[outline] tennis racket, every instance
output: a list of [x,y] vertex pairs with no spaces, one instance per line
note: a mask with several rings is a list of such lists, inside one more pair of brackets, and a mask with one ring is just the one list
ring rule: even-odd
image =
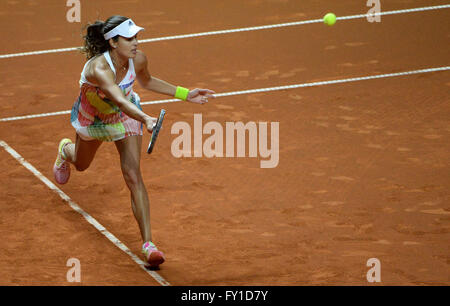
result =
[[162,126],[163,121],[164,117],[166,111],[163,108],[161,111],[158,119],[155,126],[153,128],[152,133],[148,147],[147,152],[149,154],[151,154],[153,150],[157,137]]

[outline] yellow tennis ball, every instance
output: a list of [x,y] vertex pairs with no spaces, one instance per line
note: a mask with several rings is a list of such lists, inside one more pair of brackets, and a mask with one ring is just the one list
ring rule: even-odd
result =
[[334,25],[336,22],[336,15],[332,13],[327,13],[324,17],[323,19],[324,23],[330,26]]

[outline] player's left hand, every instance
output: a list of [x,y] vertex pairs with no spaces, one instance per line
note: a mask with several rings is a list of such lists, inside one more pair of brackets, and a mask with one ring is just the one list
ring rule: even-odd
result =
[[196,89],[190,91],[187,97],[186,101],[201,104],[207,103],[209,98],[215,98],[213,94],[215,93],[214,91],[207,89],[200,89],[196,88]]

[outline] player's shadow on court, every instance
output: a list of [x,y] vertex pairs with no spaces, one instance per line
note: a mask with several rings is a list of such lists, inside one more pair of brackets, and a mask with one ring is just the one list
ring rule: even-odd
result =
[[145,265],[144,267],[148,270],[153,271],[159,271],[160,269],[160,267],[159,266],[153,267]]

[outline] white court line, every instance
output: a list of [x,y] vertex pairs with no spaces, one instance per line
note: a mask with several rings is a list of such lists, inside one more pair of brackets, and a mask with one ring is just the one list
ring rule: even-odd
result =
[[4,148],[8,153],[46,185],[68,203],[71,208],[80,214],[93,226],[106,237],[116,246],[131,257],[141,268],[151,276],[160,284],[163,286],[171,286],[168,282],[156,272],[146,269],[143,261],[133,253],[132,253],[130,249],[111,233],[103,227],[100,223],[81,208],[66,194],[43,175],[5,142],[0,139],[0,146]]
[[[215,94],[214,97],[223,97],[237,95],[249,94],[265,92],[284,90],[307,87],[311,87],[344,83],[352,82],[385,78],[403,76],[425,73],[427,73],[450,70],[450,66],[446,66],[444,67],[432,68],[410,71],[386,74],[368,76],[351,78],[336,80],[323,81],[317,82],[298,84],[265,88],[246,90]],[[4,118],[0,118],[0,122],[14,121],[28,119],[53,116],[70,114],[70,110],[62,111],[30,115],[12,117]],[[178,99],[166,99],[164,100],[160,100],[144,102],[141,102],[141,105],[146,105],[177,102],[182,102]]]
[[[293,22],[260,26],[214,31],[172,36],[139,40],[139,43],[155,42],[160,41],[179,39],[207,36],[233,33],[240,32],[253,31],[277,28],[302,25],[316,23],[322,23],[324,19],[316,19],[310,20]],[[399,10],[389,11],[372,14],[369,16],[382,16],[426,11],[450,8],[450,3],[445,5],[433,6]],[[67,52],[79,50],[82,47],[73,47],[69,48],[66,48],[47,50],[0,55],[0,59],[25,56],[54,53]],[[346,20],[363,18],[367,18],[369,14],[359,14],[355,15],[337,17],[337,20]]]

